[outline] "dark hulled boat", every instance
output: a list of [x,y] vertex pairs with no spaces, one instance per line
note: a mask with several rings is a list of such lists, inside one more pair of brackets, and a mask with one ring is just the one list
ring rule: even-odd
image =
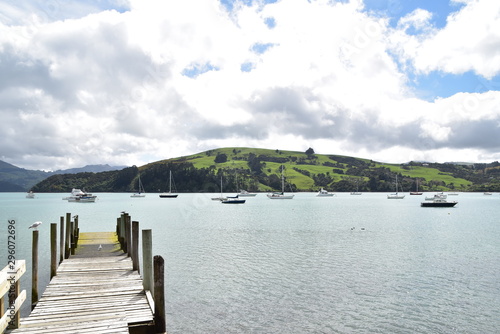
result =
[[448,201],[445,199],[440,198],[436,198],[435,200],[429,201],[421,202],[421,207],[453,207],[459,202],[455,201]]

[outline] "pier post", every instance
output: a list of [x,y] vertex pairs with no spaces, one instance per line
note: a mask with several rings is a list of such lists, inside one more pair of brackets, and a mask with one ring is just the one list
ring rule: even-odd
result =
[[131,249],[131,218],[127,213],[125,216],[125,241],[126,249],[125,251],[130,258],[132,254]]
[[126,213],[124,212],[122,212],[120,219],[120,224],[119,222],[120,230],[119,240],[120,242],[122,251],[127,252],[125,242],[126,242],[125,237],[125,219]]
[[79,233],[79,218],[77,214],[74,218],[75,226],[74,232],[75,248],[76,249],[78,245]]
[[71,228],[70,229],[70,253],[71,255],[75,255],[76,246],[75,243],[75,223],[76,222],[72,221],[70,223]]
[[66,224],[65,243],[65,259],[68,259],[70,254],[70,245],[71,225],[71,215],[70,213],[66,213]]
[[120,224],[121,218],[119,218],[121,217],[117,218],[116,227],[116,233],[118,240],[120,244],[120,248],[122,248],[121,241],[121,237]]
[[51,223],[50,238],[51,259],[50,279],[52,279],[55,275],[56,277],[57,265],[57,223]]
[[156,333],[166,333],[165,305],[164,288],[164,260],[161,256],[157,255],[154,258],[154,302],[155,306],[154,315],[155,329]]
[[139,260],[139,252],[138,248],[139,242],[139,222],[137,221],[133,221],[132,224],[132,256],[133,270],[137,270],[139,274],[140,273]]
[[64,229],[64,218],[62,215],[60,218],[60,256],[59,263],[63,263],[62,262],[64,258],[64,238],[65,234]]
[[153,266],[152,243],[152,229],[146,229],[142,231],[142,243],[143,265],[143,286],[145,291],[149,291],[153,294]]
[[31,296],[32,305],[31,309],[33,310],[36,305],[38,301],[38,249],[39,231],[37,230],[33,230],[32,249],[32,298]]

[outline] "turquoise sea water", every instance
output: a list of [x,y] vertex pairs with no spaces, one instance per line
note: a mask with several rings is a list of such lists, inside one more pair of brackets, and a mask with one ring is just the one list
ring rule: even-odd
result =
[[[121,211],[125,211],[144,228],[153,229],[153,253],[164,256],[166,267],[167,330],[170,334],[181,333],[499,333],[500,326],[500,195],[485,196],[481,193],[463,193],[448,198],[459,202],[455,208],[421,208],[419,204],[425,196],[407,196],[402,200],[387,200],[384,193],[367,193],[357,196],[341,193],[332,198],[318,198],[312,193],[298,193],[293,200],[269,200],[263,193],[248,199],[245,205],[225,205],[209,199],[219,194],[180,194],[177,199],[160,199],[157,194],[149,194],[144,198],[130,198],[130,194],[97,193],[97,203],[69,203],[60,199],[68,194],[36,194],[36,199],[26,199],[23,193],[0,193],[0,261],[6,265],[7,251],[7,223],[9,219],[16,219],[16,258],[28,260],[28,271],[20,284],[30,295],[31,245],[31,232],[27,227],[37,219],[43,222],[40,232],[40,294],[48,282],[49,270],[49,225],[68,212],[79,215],[80,231],[113,231]],[[22,313],[28,314],[29,299]]]

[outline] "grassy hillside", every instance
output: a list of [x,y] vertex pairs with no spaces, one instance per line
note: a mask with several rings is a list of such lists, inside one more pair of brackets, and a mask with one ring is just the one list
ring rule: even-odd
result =
[[182,157],[158,161],[139,167],[126,168],[120,171],[101,173],[83,173],[70,176],[61,176],[57,179],[51,177],[37,185],[35,191],[70,191],[71,187],[85,188],[92,191],[134,191],[137,187],[139,172],[143,184],[147,192],[157,192],[166,190],[169,170],[173,172],[177,192],[220,192],[220,180],[223,179],[225,192],[234,192],[243,189],[266,192],[281,189],[281,166],[283,166],[288,191],[291,187],[294,191],[316,191],[322,187],[330,191],[373,191],[394,191],[396,174],[404,191],[414,191],[418,180],[419,190],[426,191],[500,191],[500,176],[498,163],[471,166],[440,164],[411,163],[407,164],[388,164],[364,159],[338,155],[308,154],[304,152],[261,149],[257,148],[231,147],[216,149]]

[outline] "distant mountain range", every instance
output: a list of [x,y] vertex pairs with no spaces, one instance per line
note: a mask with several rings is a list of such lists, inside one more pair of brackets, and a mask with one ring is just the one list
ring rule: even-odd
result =
[[102,172],[120,170],[128,166],[111,166],[107,164],[101,165],[89,165],[79,168],[75,168],[50,172],[46,172],[37,170],[29,170],[15,166],[4,161],[0,161],[0,192],[21,192],[28,191],[36,184],[51,176],[59,174],[73,174],[85,172],[97,173]]

